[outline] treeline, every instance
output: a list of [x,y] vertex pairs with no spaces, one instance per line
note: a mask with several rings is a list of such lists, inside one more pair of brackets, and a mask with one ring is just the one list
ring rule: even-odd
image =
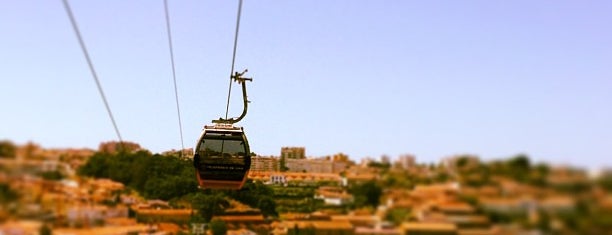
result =
[[127,186],[136,190],[144,197],[155,199],[168,200],[198,191],[198,184],[195,178],[195,172],[189,159],[172,156],[167,156],[156,154],[152,154],[146,151],[139,151],[137,152],[120,152],[114,153],[96,152],[78,171],[79,175],[97,178],[108,178],[122,183]]
[[185,202],[194,208],[199,210],[201,215],[205,221],[209,221],[213,215],[224,214],[229,205],[227,198],[233,199],[254,208],[260,209],[264,216],[277,216],[276,207],[273,197],[273,190],[267,186],[259,182],[248,181],[241,190],[205,190],[199,189],[191,159],[186,158],[175,155],[168,155],[152,154],[147,151],[139,151],[135,152],[118,152],[114,153],[102,152],[95,153],[78,171],[78,175],[99,178],[107,178],[121,183],[137,191],[147,199],[159,199],[174,202]]

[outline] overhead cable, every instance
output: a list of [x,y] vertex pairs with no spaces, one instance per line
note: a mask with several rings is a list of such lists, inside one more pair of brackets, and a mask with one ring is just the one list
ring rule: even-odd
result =
[[227,119],[228,117],[229,107],[231,94],[232,82],[232,77],[234,74],[235,59],[236,57],[237,46],[239,31],[241,14],[242,2],[244,1],[240,0],[239,1],[237,16],[237,20],[235,32],[234,44],[232,58],[231,68],[229,86],[228,93],[228,97],[227,101],[225,118]]
[[117,136],[122,146],[123,144],[123,140],[120,133],[108,102],[104,93],[100,82],[84,42],[83,40],[75,19],[71,10],[68,0],[63,0],[64,7],[72,25],[74,31],[77,37],[79,43],[88,65],[91,73],[97,86],[100,95],[103,101],[108,114],[110,118],[114,128]]
[[176,105],[178,120],[179,130],[180,134],[181,148],[180,154],[182,155],[184,148],[183,132],[181,118],[178,93],[176,73],[174,58],[173,46],[171,32],[170,20],[168,6],[168,0],[164,0],[164,5],[166,24],[168,41],[170,54],[170,58],[174,85],[174,89],[175,95]]

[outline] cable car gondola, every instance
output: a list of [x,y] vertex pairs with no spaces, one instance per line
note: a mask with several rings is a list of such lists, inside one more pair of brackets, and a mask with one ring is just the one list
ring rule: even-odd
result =
[[194,161],[200,186],[207,188],[219,188],[240,189],[246,180],[246,176],[250,168],[251,161],[250,150],[247,139],[242,127],[235,127],[230,124],[217,124],[213,126],[205,126],[195,150]]
[[243,113],[237,118],[223,119],[213,120],[214,125],[211,126],[205,125],[201,135],[194,150],[194,156],[193,163],[196,170],[196,177],[201,188],[226,189],[240,189],[246,181],[251,162],[251,154],[247,138],[242,127],[236,127],[233,124],[239,121],[246,115],[248,104],[245,81],[252,81],[252,78],[243,78],[242,76],[246,71],[242,73],[237,72],[230,78],[242,84],[242,89],[244,105]]

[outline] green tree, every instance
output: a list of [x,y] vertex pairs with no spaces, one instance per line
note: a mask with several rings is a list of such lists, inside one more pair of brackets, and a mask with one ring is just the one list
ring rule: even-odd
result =
[[39,230],[39,234],[42,235],[52,235],[52,231],[50,227],[46,224],[46,223],[42,225]]
[[534,166],[532,172],[533,170],[533,172],[529,178],[529,183],[536,186],[540,187],[544,187],[547,186],[547,181],[548,175],[550,170],[548,166],[544,164],[539,164],[535,166]]
[[19,194],[12,189],[8,184],[4,183],[0,183],[0,204],[7,204],[9,203],[17,200],[19,196]]
[[386,216],[385,214],[385,219],[392,222],[393,224],[397,226],[401,224],[403,222],[407,220],[410,215],[410,211],[408,209],[400,208],[395,208],[387,211]]
[[437,182],[446,182],[451,178],[449,174],[445,172],[438,172],[435,177],[434,180]]
[[608,192],[612,192],[612,175],[605,175],[597,180],[598,185],[600,186]]
[[373,161],[368,164],[368,167],[378,168],[384,171],[389,170],[391,166],[391,164],[387,162],[386,162]]
[[[275,217],[279,215],[276,210],[276,202],[273,200],[274,196],[274,191],[271,187],[266,185],[259,181],[255,182],[251,180],[247,180],[245,184],[242,189],[235,191],[226,191],[227,195],[231,198],[247,205],[251,207],[260,209],[265,216],[271,216]],[[285,190],[286,188],[280,189]]]
[[536,225],[535,226],[542,231],[547,233],[550,232],[551,229],[550,224],[551,220],[550,216],[547,212],[543,211],[539,211],[539,218]]
[[523,154],[520,154],[508,160],[506,164],[507,166],[507,174],[514,178],[514,179],[518,181],[523,182],[527,181],[529,179],[530,167],[530,162],[528,156]]
[[213,235],[225,235],[227,232],[227,228],[226,223],[222,220],[216,218],[211,221],[210,221],[209,225]]
[[61,180],[65,177],[59,171],[55,170],[56,171],[52,171],[42,172],[41,175],[42,178],[47,180],[51,180],[58,181],[56,180]]
[[508,164],[511,170],[526,171],[530,169],[530,162],[528,156],[523,154],[520,154],[512,158],[508,161]]
[[89,176],[97,178],[109,178],[108,170],[110,166],[109,162],[110,154],[96,153],[89,158],[85,164],[78,169],[77,174],[84,176]]
[[461,158],[460,156],[456,163],[456,166],[461,169],[462,168],[464,168],[469,162],[469,158],[465,156],[461,156]]
[[265,217],[269,217],[270,216],[274,217],[278,217],[278,213],[276,210],[276,204],[272,197],[266,196],[261,196],[263,197],[259,198],[258,204],[257,206]]
[[149,178],[150,180],[150,169],[153,164],[153,160],[151,156],[140,156],[135,158],[132,164],[131,172],[132,172],[130,181],[128,185],[137,189],[144,189],[146,183]]
[[205,221],[210,222],[213,216],[222,214],[225,210],[225,209],[229,207],[229,201],[226,200],[223,195],[218,193],[216,194],[206,194],[201,192],[195,194],[192,199],[192,208],[196,209]]
[[355,206],[357,207],[368,206],[372,206],[373,208],[377,208],[380,202],[380,198],[382,194],[382,186],[378,185],[376,181],[369,181],[362,184],[358,184],[352,187],[349,191],[355,198]]
[[7,140],[3,140],[1,141],[0,142],[0,157],[3,157],[14,158],[16,155],[17,146],[12,142]]

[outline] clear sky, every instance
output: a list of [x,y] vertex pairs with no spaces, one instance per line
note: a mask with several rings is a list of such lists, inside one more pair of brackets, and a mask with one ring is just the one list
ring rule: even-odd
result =
[[[498,159],[524,153],[534,160],[588,167],[612,166],[612,1],[264,1],[244,0],[236,63],[237,70],[249,68],[248,76],[255,78],[248,86],[250,110],[243,122],[253,151],[262,155],[278,155],[282,146],[304,146],[308,156],[321,156],[344,152],[354,159],[387,155],[393,158],[406,153],[414,154],[419,162],[429,162],[457,154],[475,154],[484,159]],[[0,4],[0,99],[3,105],[0,120],[0,137],[21,144],[31,140],[45,147],[97,147],[101,141],[118,140],[60,0],[20,1],[2,0]],[[138,143],[156,153],[181,147],[164,14],[163,1],[142,0],[138,1],[111,0],[97,1],[71,0],[72,8],[123,138]],[[204,124],[224,115],[238,1],[169,1],[180,107],[186,148],[194,145]],[[241,112],[240,87],[234,84],[230,116],[237,116]]]

